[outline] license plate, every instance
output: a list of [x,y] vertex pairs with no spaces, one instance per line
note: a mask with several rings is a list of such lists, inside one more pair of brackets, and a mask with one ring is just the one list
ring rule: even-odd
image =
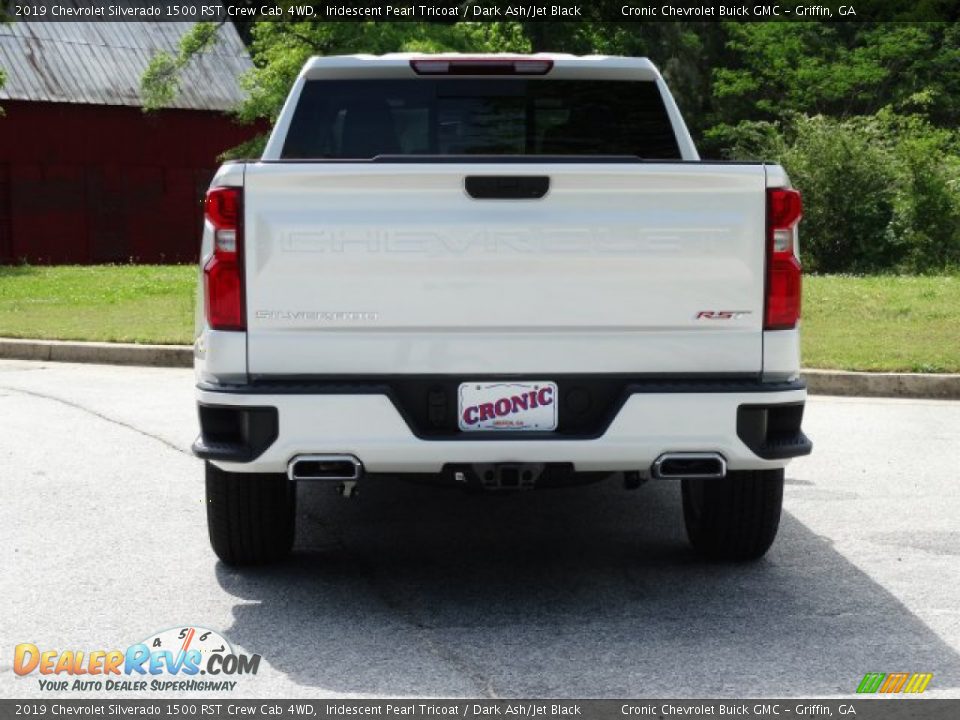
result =
[[458,400],[459,429],[466,432],[500,430],[523,431],[554,431],[557,427],[557,386],[555,382],[541,381],[524,382],[466,382],[459,385]]

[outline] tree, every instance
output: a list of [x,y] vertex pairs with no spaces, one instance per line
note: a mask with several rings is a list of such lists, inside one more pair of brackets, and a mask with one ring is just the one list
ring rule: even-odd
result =
[[143,108],[148,111],[164,107],[174,99],[179,89],[179,80],[180,74],[193,58],[217,43],[218,33],[223,23],[195,23],[191,29],[181,38],[177,53],[174,55],[162,50],[152,57],[141,79],[141,88],[143,99]]
[[888,106],[899,112],[918,112],[939,126],[956,125],[960,114],[960,26],[956,23],[771,23],[730,23],[726,24],[728,60],[714,71],[715,125],[733,126],[744,120],[777,120],[797,112],[842,117],[872,114]]

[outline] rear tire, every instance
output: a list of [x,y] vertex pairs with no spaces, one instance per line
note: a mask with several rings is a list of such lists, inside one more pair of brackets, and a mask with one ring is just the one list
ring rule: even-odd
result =
[[291,550],[294,538],[296,497],[296,485],[281,474],[235,473],[224,471],[207,462],[205,466],[208,529],[211,545],[217,556],[225,563],[232,565],[260,565],[275,562],[285,557]]
[[701,554],[711,559],[729,561],[742,561],[758,559],[764,555],[776,537],[781,514],[784,480],[784,469],[773,470],[739,471],[728,472],[725,478],[718,480],[683,479],[682,484],[683,508],[687,534],[692,546]]

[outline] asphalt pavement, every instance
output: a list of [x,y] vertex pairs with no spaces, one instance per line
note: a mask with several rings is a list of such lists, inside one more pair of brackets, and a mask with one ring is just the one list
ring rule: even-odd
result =
[[201,463],[188,454],[196,429],[190,370],[0,361],[0,546],[4,555],[0,601],[0,697],[41,697],[36,674],[21,678],[12,671],[14,645],[25,642],[58,649],[121,649],[165,628],[194,625],[220,630],[238,649],[263,656],[260,671],[220,697],[606,697],[849,696],[866,672],[933,672],[928,695],[960,698],[960,402],[811,397],[804,426],[816,444],[814,454],[790,464],[781,533],[765,560],[749,565],[708,564],[693,556],[684,539],[678,486],[656,481],[631,492],[612,482],[581,488],[501,496],[473,495],[385,480],[367,483],[358,499],[345,501],[323,486],[300,491],[298,546],[290,561],[275,568],[239,571],[220,565],[207,544]]

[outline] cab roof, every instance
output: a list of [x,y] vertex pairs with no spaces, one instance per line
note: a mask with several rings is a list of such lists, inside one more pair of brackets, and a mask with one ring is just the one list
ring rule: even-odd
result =
[[524,55],[512,53],[390,53],[382,55],[363,54],[331,56],[315,56],[308,60],[301,73],[306,79],[361,78],[385,78],[418,77],[410,62],[418,60],[484,61],[509,60],[546,60],[552,63],[551,69],[540,77],[547,79],[595,79],[656,80],[660,77],[656,67],[648,58],[599,55],[578,56],[560,53],[541,53]]

